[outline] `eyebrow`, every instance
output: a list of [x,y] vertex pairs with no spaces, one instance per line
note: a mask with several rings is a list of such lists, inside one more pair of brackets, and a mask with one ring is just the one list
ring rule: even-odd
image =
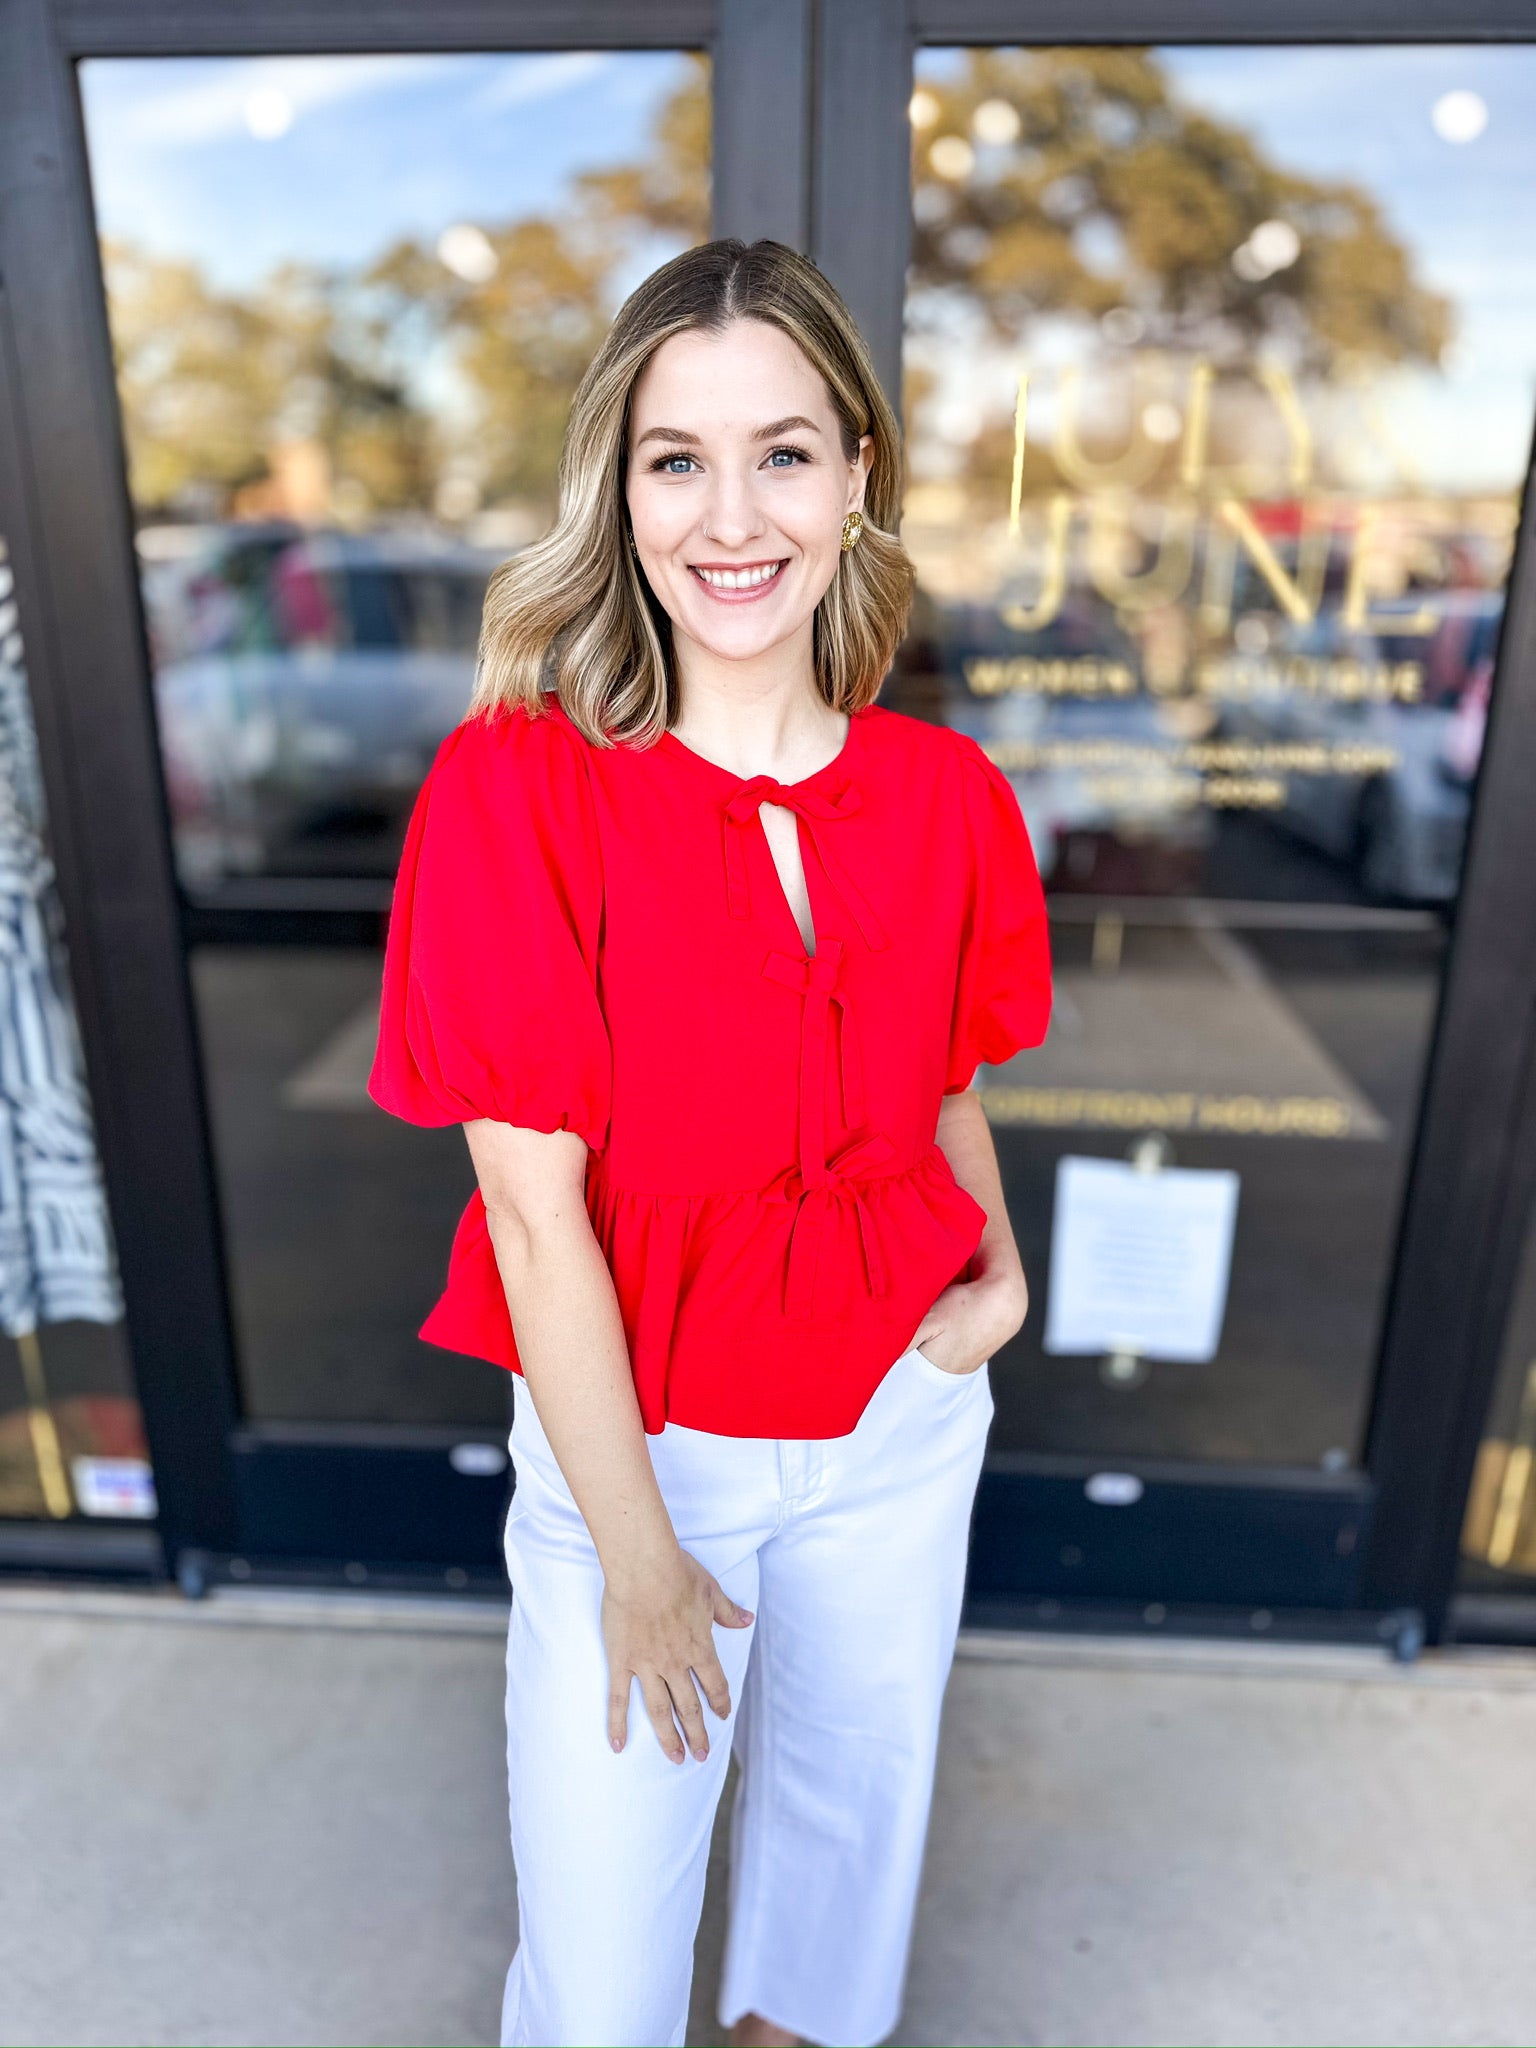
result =
[[[769,440],[791,430],[797,430],[821,433],[815,423],[805,416],[791,415],[770,423],[754,431],[752,438],[759,441]],[[687,431],[658,425],[638,437],[637,446],[653,439],[691,445],[699,445],[700,437]]]

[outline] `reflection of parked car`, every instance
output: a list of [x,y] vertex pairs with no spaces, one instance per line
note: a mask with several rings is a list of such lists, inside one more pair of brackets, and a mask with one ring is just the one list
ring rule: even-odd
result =
[[404,816],[439,743],[468,703],[485,584],[499,556],[429,533],[355,535],[276,524],[205,528],[183,549],[151,548],[143,573],[162,746],[180,873],[189,887],[234,874],[392,873]]
[[1333,612],[1285,635],[1277,653],[1366,664],[1416,662],[1423,670],[1423,687],[1417,701],[1345,700],[1295,689],[1224,705],[1223,730],[1233,735],[1278,741],[1312,741],[1387,749],[1397,758],[1392,769],[1368,776],[1344,773],[1288,773],[1286,805],[1271,816],[1297,835],[1350,867],[1366,894],[1379,900],[1441,901],[1454,897],[1459,887],[1473,782],[1479,764],[1503,601],[1498,592],[1453,591],[1421,599],[1438,617],[1429,635],[1394,634],[1389,625],[1370,635],[1349,633]]

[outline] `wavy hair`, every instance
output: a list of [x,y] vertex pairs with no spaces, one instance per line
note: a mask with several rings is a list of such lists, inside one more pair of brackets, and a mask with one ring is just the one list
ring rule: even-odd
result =
[[550,531],[492,572],[484,605],[470,713],[520,704],[537,713],[548,687],[592,744],[655,740],[675,720],[678,710],[669,621],[626,542],[625,483],[632,393],[643,368],[665,340],[688,330],[717,333],[738,319],[765,321],[788,334],[823,378],[839,422],[844,457],[851,463],[866,432],[873,441],[859,544],[844,554],[813,618],[816,685],[830,709],[852,711],[874,699],[905,629],[914,583],[913,567],[898,537],[902,480],[900,430],[861,335],[839,294],[812,261],[780,242],[727,238],[695,246],[658,268],[626,298],[573,396],[559,466],[559,514]]

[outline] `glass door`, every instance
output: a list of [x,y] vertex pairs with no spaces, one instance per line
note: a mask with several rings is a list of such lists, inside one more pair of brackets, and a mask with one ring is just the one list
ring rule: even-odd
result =
[[[414,1333],[441,1285],[452,1228],[474,1182],[460,1132],[413,1130],[380,1116],[364,1092],[377,1029],[379,947],[408,810],[438,744],[468,703],[484,586],[494,565],[541,532],[553,514],[562,423],[572,391],[618,298],[647,268],[710,232],[710,60],[699,50],[573,50],[85,60],[78,77],[116,374],[158,735],[212,1147],[238,1386],[237,1478],[247,1545],[258,1554],[345,1555],[361,1573],[391,1555],[464,1567],[468,1530],[504,1492],[507,1381],[499,1367],[424,1345]],[[305,1481],[352,1448],[382,1472],[423,1461],[465,1513],[370,1511]]]
[[909,78],[910,211],[900,366],[910,466],[903,531],[921,580],[913,624],[884,701],[971,732],[1013,780],[1051,905],[1057,1005],[1045,1045],[981,1077],[1033,1296],[1027,1327],[994,1366],[997,1417],[978,1523],[973,1595],[1065,1599],[1332,1607],[1355,1603],[1374,1496],[1368,1441],[1406,1198],[1478,804],[1485,731],[1498,728],[1501,630],[1532,433],[1536,260],[1510,226],[1536,206],[1536,47],[1012,47],[925,43]]
[[18,198],[3,224],[16,416],[47,461],[20,462],[38,555],[24,592],[51,785],[66,797],[64,884],[89,1044],[110,1082],[102,1148],[167,1556],[189,1586],[213,1572],[335,1571],[359,1581],[426,1569],[451,1584],[499,1583],[508,1386],[501,1368],[422,1344],[414,1334],[441,1286],[453,1227],[474,1182],[461,1137],[386,1120],[366,1098],[385,922],[408,809],[437,745],[468,703],[483,590],[491,570],[550,520],[568,399],[618,299],[657,262],[718,230],[805,239],[808,16],[800,0],[681,0],[660,20],[597,0],[573,0],[553,33],[546,9],[486,0],[404,35],[398,10],[243,8],[238,28],[149,6],[133,16],[85,3],[30,11],[0,86],[0,179]]

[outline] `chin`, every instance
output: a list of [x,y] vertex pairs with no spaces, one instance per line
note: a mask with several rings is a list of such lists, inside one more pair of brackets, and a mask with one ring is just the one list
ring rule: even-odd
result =
[[716,616],[697,617],[690,615],[684,621],[686,631],[696,644],[718,659],[741,660],[756,658],[795,636],[803,621],[733,619]]

